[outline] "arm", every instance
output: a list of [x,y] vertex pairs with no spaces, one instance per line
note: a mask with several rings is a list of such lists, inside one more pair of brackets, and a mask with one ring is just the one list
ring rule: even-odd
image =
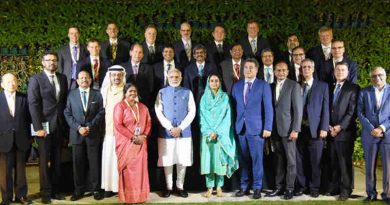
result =
[[95,116],[92,120],[91,122],[86,123],[86,126],[90,128],[91,129],[95,129],[102,124],[103,119],[104,121],[105,115],[105,110],[103,106],[103,100],[101,94],[98,92],[96,92],[98,108],[98,111]]
[[351,64],[350,66],[348,80],[353,83],[356,84],[358,79],[358,66],[356,62],[352,61],[351,60]]
[[321,114],[321,118],[320,127],[321,131],[323,131],[327,132],[329,128],[329,94],[328,87],[326,84],[322,84],[323,86],[322,92],[323,92],[322,109]]
[[348,102],[348,109],[344,116],[342,118],[340,123],[339,124],[341,129],[347,129],[351,123],[355,123],[353,122],[354,118],[356,109],[357,100],[358,90],[359,89],[355,88],[351,89],[351,94],[350,98]]
[[164,115],[162,111],[163,107],[163,102],[161,100],[161,93],[159,92],[156,99],[155,106],[155,112],[157,117],[159,121],[162,126],[163,127],[168,130],[171,130],[173,127],[171,123]]
[[293,125],[292,127],[293,131],[300,132],[301,130],[301,125],[303,112],[303,108],[302,104],[303,104],[301,95],[300,94],[300,88],[299,84],[295,83],[294,82],[295,87],[294,85],[292,97],[293,116],[294,117],[293,121]]
[[128,138],[132,138],[133,137],[133,133],[126,127],[124,126],[123,121],[123,116],[124,110],[121,105],[121,103],[119,103],[115,106],[114,111],[114,119],[113,117],[114,125],[114,129],[115,133],[117,133]]
[[366,118],[365,113],[366,112],[365,109],[364,99],[365,97],[365,91],[363,91],[359,93],[357,108],[357,111],[359,119],[364,129],[366,129],[370,131],[374,129],[375,128],[371,122]]
[[39,85],[35,75],[35,77],[31,77],[29,82],[28,89],[28,99],[29,109],[31,116],[32,123],[35,131],[42,130],[43,130],[42,122],[43,122],[42,104],[42,100]]
[[272,131],[273,121],[273,114],[272,98],[272,94],[270,86],[267,84],[264,85],[264,86],[262,99],[264,104],[264,130],[271,131]]
[[205,103],[205,99],[204,95],[201,99],[200,108],[200,126],[201,136],[208,137],[213,131],[209,123],[208,118],[212,117],[208,115],[204,105]]
[[70,95],[67,100],[66,109],[65,107],[64,114],[65,118],[68,124],[71,129],[78,130],[81,126],[79,122],[77,122],[77,121],[73,115],[72,108],[72,96]]

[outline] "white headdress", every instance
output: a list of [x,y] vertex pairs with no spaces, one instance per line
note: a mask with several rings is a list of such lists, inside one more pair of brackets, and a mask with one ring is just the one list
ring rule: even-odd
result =
[[126,83],[126,73],[125,68],[119,65],[114,65],[110,67],[109,67],[102,84],[101,91],[102,96],[103,100],[103,106],[105,107],[107,99],[107,95],[110,87],[111,87],[112,83],[111,84],[110,76],[111,72],[115,71],[119,71],[123,73],[123,85],[122,83],[123,87]]

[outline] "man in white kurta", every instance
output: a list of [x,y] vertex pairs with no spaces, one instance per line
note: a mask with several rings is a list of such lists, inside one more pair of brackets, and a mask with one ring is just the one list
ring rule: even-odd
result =
[[181,72],[175,68],[168,71],[168,79],[169,85],[159,91],[155,105],[155,111],[158,119],[162,127],[160,130],[158,141],[158,154],[159,152],[158,166],[164,167],[166,182],[166,190],[162,192],[161,197],[168,197],[172,194],[173,182],[172,177],[173,169],[173,165],[176,165],[177,175],[176,186],[178,195],[185,198],[188,197],[188,193],[184,189],[184,183],[186,168],[188,166],[192,166],[193,160],[191,125],[196,113],[196,108],[193,96],[190,90],[180,86],[180,83],[182,79]]

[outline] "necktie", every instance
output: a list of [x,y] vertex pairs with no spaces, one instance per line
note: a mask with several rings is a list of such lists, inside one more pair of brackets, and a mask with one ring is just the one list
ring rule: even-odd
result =
[[76,71],[77,73],[77,59],[78,53],[77,55],[78,49],[77,51],[77,46],[73,46],[73,58],[74,60],[72,66],[72,76],[71,76],[73,80],[76,80],[77,79],[76,75],[77,75]]
[[271,83],[271,69],[272,68],[268,67],[266,69],[266,81],[267,83]]
[[234,66],[235,74],[236,72],[235,80],[238,80],[239,79],[240,71],[240,67],[238,63],[237,62]]
[[333,105],[334,107],[337,101],[337,97],[338,99],[341,89],[341,84],[338,83],[336,86],[333,99]]
[[325,58],[325,60],[329,60],[330,58],[330,48],[328,47],[324,47],[323,50]]
[[98,59],[94,59],[94,63],[93,67],[94,73],[94,81],[98,82],[99,78],[99,68]]
[[248,99],[251,89],[252,82],[247,82],[247,88],[244,95],[244,103],[246,106]]
[[152,56],[155,52],[154,46],[150,45],[152,46],[149,46],[149,51],[151,55],[152,53]]
[[308,92],[308,84],[306,83],[304,83],[303,90],[303,97],[304,105],[306,105]]
[[118,44],[114,43],[112,45],[112,59],[115,60],[116,59],[117,51],[117,45]]
[[83,105],[84,111],[86,111],[87,107],[87,100],[86,91],[82,91]]
[[186,43],[185,45],[185,49],[187,57],[190,62],[191,59],[191,49],[189,43]]
[[170,70],[171,66],[171,64],[167,64],[167,71],[166,69],[164,76],[165,74],[165,78],[164,85],[168,85],[169,81],[168,83],[168,71]]
[[222,43],[221,45],[220,42],[217,46],[217,50],[219,53],[223,53]]
[[256,40],[254,39],[251,40],[251,45],[253,53],[255,54],[257,51],[257,49]]
[[202,78],[203,72],[203,66],[204,65],[200,64],[198,69],[198,73],[200,77],[201,78]]
[[134,83],[136,81],[138,73],[138,64],[137,66],[136,64],[132,66],[133,72],[133,77]]
[[55,75],[53,74],[54,75],[50,75],[51,79],[51,84],[53,88],[54,94],[57,101],[58,101],[58,94],[55,81]]

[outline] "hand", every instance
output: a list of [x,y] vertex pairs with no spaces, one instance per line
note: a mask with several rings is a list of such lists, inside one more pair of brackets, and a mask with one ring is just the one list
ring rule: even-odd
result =
[[37,133],[37,137],[44,138],[48,135],[47,134],[45,130],[43,129],[41,130],[39,130],[35,133]]
[[215,140],[217,138],[217,134],[213,132],[210,134],[210,140]]
[[327,137],[327,131],[321,130],[320,131],[320,138],[324,139],[325,138]]
[[379,137],[377,138],[382,137],[383,137],[383,130],[379,127],[377,128],[376,128],[371,131],[371,135],[375,137]]
[[138,145],[141,145],[145,139],[147,137],[144,135],[135,135],[137,136],[133,136],[133,142]]
[[263,138],[267,138],[271,136],[271,131],[265,130],[263,130]]
[[289,136],[289,140],[293,141],[297,139],[298,137],[298,132],[294,131],[292,131]]
[[86,137],[89,133],[89,129],[86,127],[80,127],[78,131],[79,132],[81,136]]
[[336,137],[340,132],[342,129],[340,125],[337,125],[330,128],[331,133],[330,133],[332,137]]
[[170,135],[171,135],[176,138],[180,137],[182,129],[181,131],[181,128],[177,127],[173,128],[170,130]]

